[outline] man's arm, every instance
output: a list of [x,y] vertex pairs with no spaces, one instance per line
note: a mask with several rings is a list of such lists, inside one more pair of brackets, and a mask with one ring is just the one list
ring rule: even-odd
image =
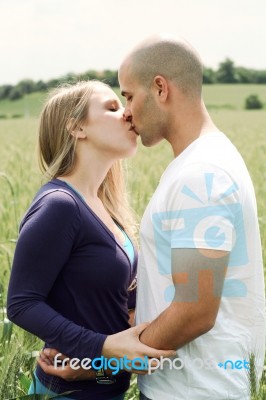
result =
[[174,287],[174,297],[171,303],[141,334],[141,340],[143,343],[156,348],[165,349],[177,349],[188,343],[203,334],[209,331],[214,325],[219,307],[222,290],[229,257],[229,253],[224,251],[200,249],[172,249],[172,275]]

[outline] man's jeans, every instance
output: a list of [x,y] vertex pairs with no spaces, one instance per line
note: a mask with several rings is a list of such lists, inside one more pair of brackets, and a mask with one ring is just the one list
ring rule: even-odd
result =
[[151,399],[150,399],[147,397],[142,393],[140,393],[139,400],[153,400]]

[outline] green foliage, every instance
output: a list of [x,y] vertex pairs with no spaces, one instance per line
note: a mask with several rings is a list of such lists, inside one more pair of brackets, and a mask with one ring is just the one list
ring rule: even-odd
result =
[[237,81],[236,73],[235,71],[234,62],[231,60],[227,58],[225,61],[220,63],[219,66],[216,76],[218,84],[219,83],[236,83]]
[[13,87],[12,85],[4,85],[0,87],[0,100],[4,99],[9,97],[9,94]]
[[132,375],[130,387],[125,395],[125,399],[123,400],[135,400],[139,399],[139,391],[137,385],[137,377],[136,375]]
[[17,87],[13,87],[9,93],[8,98],[9,100],[14,101],[19,99],[23,97],[23,95],[22,91],[18,88]]
[[9,355],[8,360],[5,364],[5,368],[2,369],[1,378],[0,399],[6,399],[16,397],[22,393],[18,393],[18,383],[20,372],[21,365],[23,364],[25,355],[24,354],[22,348],[16,348],[16,352],[12,351],[12,355]]
[[204,68],[203,71],[203,84],[212,84],[216,82],[216,74],[214,70],[210,68]]
[[265,369],[263,370],[262,375],[260,382],[260,385],[258,386],[256,363],[255,355],[251,354],[249,359],[250,365],[249,374],[248,379],[249,377],[250,390],[251,400],[266,400],[266,386],[265,373]]
[[23,114],[13,114],[12,113],[11,118],[23,118]]
[[263,108],[263,104],[261,100],[259,99],[258,95],[254,94],[252,94],[247,97],[245,101],[245,109],[249,110],[254,109],[261,109]]
[[36,89],[36,85],[34,81],[30,79],[20,81],[16,86],[18,90],[19,89],[23,95],[31,93],[35,91]]
[[111,86],[112,87],[119,87],[118,75],[118,71],[104,70],[104,74],[105,78],[104,77],[105,82]]
[[256,82],[255,73],[255,71],[242,67],[239,67],[235,68],[235,75],[238,82],[244,83],[246,83],[244,84],[253,82],[252,83]]
[[19,82],[15,85],[4,85],[0,86],[0,100],[7,99],[14,101],[20,99],[25,95],[37,92],[42,92],[48,89],[57,87],[64,83],[71,83],[76,82],[80,80],[98,80],[103,81],[107,83],[112,87],[116,87],[119,85],[118,80],[118,71],[107,70],[101,71],[90,70],[80,74],[69,73],[61,77],[52,79],[46,82],[41,80],[36,82],[30,79],[26,79]]
[[255,71],[255,80],[256,78],[255,82],[259,84],[265,84],[266,82],[266,70],[261,70],[263,71]]

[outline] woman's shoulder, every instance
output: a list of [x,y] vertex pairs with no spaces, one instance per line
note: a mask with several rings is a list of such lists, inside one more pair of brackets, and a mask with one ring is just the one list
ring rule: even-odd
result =
[[44,240],[49,237],[56,241],[57,241],[61,234],[68,240],[75,239],[81,228],[81,217],[79,207],[73,195],[66,190],[59,188],[54,188],[49,185],[44,185],[39,191],[21,221],[19,229],[19,236],[24,238],[33,236],[40,237]]
[[66,188],[61,187],[54,185],[49,182],[41,187],[34,198],[25,215],[21,223],[21,227],[26,221],[35,219],[43,222],[47,219],[52,219],[55,221],[63,220],[67,225],[67,221],[75,221],[80,220],[80,211],[79,206],[77,200],[73,194]]
[[43,185],[39,190],[33,200],[31,206],[35,204],[40,203],[38,204],[44,203],[47,205],[71,207],[77,207],[77,201],[71,190],[63,184],[65,183],[55,179]]

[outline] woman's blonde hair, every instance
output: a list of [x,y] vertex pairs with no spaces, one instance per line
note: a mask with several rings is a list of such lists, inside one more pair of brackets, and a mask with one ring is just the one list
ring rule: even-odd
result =
[[[75,167],[76,159],[75,151],[77,139],[71,133],[75,127],[88,119],[88,108],[90,104],[90,99],[94,89],[100,85],[108,87],[110,86],[98,81],[82,81],[72,85],[67,84],[52,91],[42,111],[40,119],[39,128],[38,154],[40,167],[47,181],[71,173]],[[99,189],[98,194],[106,209],[114,220],[127,231],[131,238],[135,238],[136,228],[134,215],[129,205],[124,178],[124,167],[121,161],[117,160],[113,165],[107,174]]]

